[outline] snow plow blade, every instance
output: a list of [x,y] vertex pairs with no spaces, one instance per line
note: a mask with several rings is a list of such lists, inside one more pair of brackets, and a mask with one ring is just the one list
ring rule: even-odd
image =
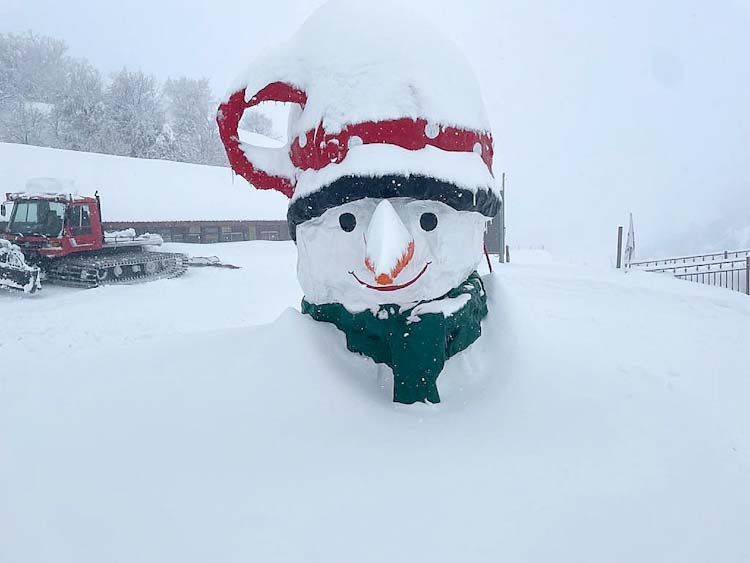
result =
[[27,293],[34,293],[41,288],[40,277],[40,273],[38,269],[32,269],[24,271],[6,268],[4,264],[0,264],[0,287],[21,290]]
[[26,293],[34,293],[41,288],[40,271],[39,267],[27,265],[23,254],[17,246],[13,245],[5,239],[0,239],[0,287],[23,291]]

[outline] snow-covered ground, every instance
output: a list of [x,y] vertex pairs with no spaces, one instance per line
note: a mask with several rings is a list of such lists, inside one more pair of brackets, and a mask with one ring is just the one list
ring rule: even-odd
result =
[[[242,177],[235,177],[229,168],[56,149],[9,143],[0,143],[0,198],[4,200],[7,192],[25,192],[27,183],[32,178],[56,178],[60,181],[71,181],[79,195],[92,196],[96,190],[101,195],[103,219],[110,222],[125,221],[248,220],[282,220],[286,218],[287,198],[280,194],[250,189]],[[253,136],[253,142],[258,142],[258,136]],[[0,219],[7,222],[9,215]]]
[[0,292],[0,559],[9,563],[322,561],[326,562],[443,561],[737,562],[750,560],[750,422],[747,348],[750,331],[750,300],[741,294],[655,275],[560,265],[543,252],[528,256],[516,250],[517,263],[499,267],[487,280],[490,308],[484,336],[466,352],[449,361],[438,382],[443,402],[436,406],[391,404],[388,375],[367,359],[346,352],[343,335],[296,312],[301,296],[295,277],[295,250],[292,244],[255,242],[208,246],[166,246],[199,254],[215,254],[244,267],[240,270],[191,269],[184,278],[134,286],[76,290],[48,286],[36,297]]

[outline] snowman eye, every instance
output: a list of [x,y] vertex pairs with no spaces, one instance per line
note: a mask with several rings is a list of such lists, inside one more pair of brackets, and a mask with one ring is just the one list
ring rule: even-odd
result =
[[339,217],[339,223],[343,231],[347,232],[351,232],[355,229],[356,225],[356,217],[351,213],[345,212],[347,213],[342,213]]
[[422,214],[420,218],[420,224],[421,228],[425,231],[430,231],[434,230],[437,226],[438,222],[437,216],[433,213],[428,212]]

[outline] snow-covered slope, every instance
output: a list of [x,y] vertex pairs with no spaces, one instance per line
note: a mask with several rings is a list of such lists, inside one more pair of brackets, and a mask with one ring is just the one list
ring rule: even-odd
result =
[[346,352],[342,333],[299,315],[292,244],[255,242],[210,247],[245,270],[191,270],[184,278],[137,286],[80,291],[47,287],[36,299],[0,292],[0,312],[4,325],[0,352],[0,561],[27,563],[316,561],[334,562],[435,561],[741,562],[750,558],[746,524],[750,518],[750,426],[747,354],[750,300],[741,294],[653,275],[530,263],[502,266],[487,281],[491,309],[484,335],[471,349],[449,361],[439,381],[442,405],[392,405],[387,375],[368,360]]
[[0,143],[0,198],[7,192],[22,191],[29,178],[44,177],[60,178],[74,181],[80,195],[91,195],[98,190],[102,200],[102,209],[105,221],[245,220],[285,220],[288,201],[282,194],[252,190],[244,179],[234,176],[229,168],[216,167],[157,160],[140,159],[6,143]]

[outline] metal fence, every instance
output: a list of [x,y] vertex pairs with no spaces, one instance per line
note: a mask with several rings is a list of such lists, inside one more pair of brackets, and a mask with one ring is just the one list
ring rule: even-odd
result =
[[[699,283],[718,286],[750,295],[750,251],[739,251],[659,260],[631,264],[631,267],[637,267],[649,272],[665,273],[677,278]],[[726,256],[735,258],[722,259]],[[655,265],[661,265],[661,267],[652,267]]]
[[693,265],[697,264],[714,263],[743,259],[750,257],[750,250],[743,250],[741,251],[726,251],[715,253],[653,260],[636,262],[632,262],[631,266],[649,270],[653,268],[692,264]]

